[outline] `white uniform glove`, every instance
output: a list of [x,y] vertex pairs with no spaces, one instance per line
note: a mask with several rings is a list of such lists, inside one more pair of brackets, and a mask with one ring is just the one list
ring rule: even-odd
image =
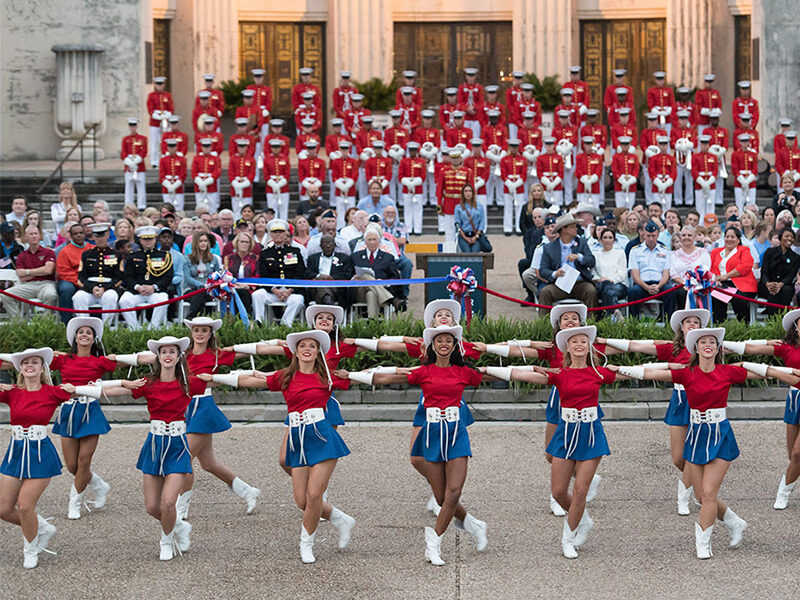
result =
[[315,177],[306,177],[301,183],[302,187],[306,189],[310,187],[317,187],[321,185],[321,183],[319,179]]
[[484,187],[485,183],[486,183],[484,179],[478,176],[476,176],[474,182],[476,191]]
[[405,151],[399,144],[393,144],[388,151],[389,157],[396,161],[400,161],[405,155]]
[[522,185],[524,184],[524,180],[518,177],[508,178],[504,180],[504,182],[508,189],[514,192]]
[[656,155],[660,154],[660,150],[659,146],[655,145],[649,145],[645,151],[645,155],[647,159],[651,158]]
[[343,156],[342,155],[341,151],[337,150],[334,151],[328,154],[328,158],[331,160],[335,160],[340,158]]

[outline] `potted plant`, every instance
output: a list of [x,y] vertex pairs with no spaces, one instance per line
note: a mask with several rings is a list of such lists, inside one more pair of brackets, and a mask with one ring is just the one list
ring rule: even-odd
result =
[[554,120],[553,111],[556,106],[560,104],[561,100],[560,94],[561,84],[557,76],[548,76],[541,79],[534,73],[526,73],[523,79],[524,82],[533,84],[533,98],[537,100],[540,104],[542,113],[542,123],[541,127],[544,134],[549,134],[555,124]]
[[391,119],[387,113],[395,106],[396,94],[399,85],[393,80],[387,84],[383,82],[380,78],[375,77],[364,82],[354,82],[358,92],[364,95],[364,107],[369,109],[375,118],[373,127],[377,129],[385,129],[391,126]]

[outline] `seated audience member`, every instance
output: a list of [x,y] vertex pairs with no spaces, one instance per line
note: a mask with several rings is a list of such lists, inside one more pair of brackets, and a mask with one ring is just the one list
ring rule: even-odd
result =
[[[84,231],[82,225],[76,224],[70,229],[71,242],[64,248],[60,252],[56,258],[56,282],[59,299],[59,308],[73,309],[73,295],[82,287],[78,275],[83,253],[87,249],[91,247],[85,242]],[[58,312],[62,322],[66,324],[74,316],[69,312]],[[110,226],[105,225],[107,232]]]
[[[110,230],[109,223],[100,223],[93,226],[95,246],[87,248],[82,255],[78,278],[81,284],[73,296],[72,300],[75,310],[88,310],[91,305],[100,305],[103,310],[115,310],[118,306],[118,301],[122,283],[122,262],[117,252],[109,246]],[[114,313],[103,313],[102,318],[108,324],[114,317]],[[123,239],[116,243],[131,243]]]
[[15,231],[14,226],[10,223],[6,221],[0,223],[0,268],[12,269],[15,268],[16,259],[24,249],[15,239]]
[[[320,243],[321,251],[309,256],[307,268],[309,278],[317,280],[348,280],[354,278],[355,272],[351,257],[344,253],[336,251],[336,245],[334,236],[328,233],[322,235]],[[351,305],[355,296],[356,288],[348,287],[333,287],[327,288],[316,287],[308,289],[310,298],[319,304],[333,304],[338,305],[347,310]]]
[[397,206],[395,202],[390,196],[382,194],[383,188],[379,181],[373,180],[369,185],[368,189],[369,195],[363,198],[356,204],[359,211],[366,211],[368,215],[375,214],[382,215],[384,208],[389,205]]
[[[597,306],[597,291],[592,281],[591,269],[595,267],[595,259],[585,239],[578,236],[578,222],[570,212],[557,219],[554,229],[559,238],[544,245],[539,275],[547,282],[539,294],[540,304],[551,306],[557,302],[569,298],[576,299],[590,307]],[[578,278],[568,293],[556,285],[557,278],[566,276],[569,269],[578,270]],[[549,309],[540,309],[540,316],[548,315]]]
[[320,189],[317,185],[311,187],[307,188],[308,197],[299,201],[296,212],[296,216],[303,215],[308,219],[315,211],[321,208],[324,209],[329,209],[329,202],[320,196]]
[[[628,261],[628,268],[633,283],[628,290],[628,301],[640,300],[652,296],[671,287],[669,267],[669,250],[658,242],[659,227],[651,220],[644,225],[644,241],[631,249]],[[675,302],[674,293],[660,297],[664,305],[665,315],[669,316],[674,312]],[[631,316],[638,317],[641,304],[629,306],[629,312]]]
[[[800,267],[800,256],[791,250],[795,237],[794,232],[790,229],[782,229],[779,234],[779,246],[768,248],[764,253],[762,261],[760,281],[757,294],[768,302],[784,305],[790,305],[794,296],[794,282]],[[765,307],[765,314],[770,315],[776,314],[783,309],[772,307]]]
[[[628,291],[627,287],[628,277],[624,250],[617,245],[614,231],[606,227],[600,233],[601,250],[595,252],[594,282],[596,287],[600,306],[610,306],[626,302]],[[622,318],[621,312],[617,308],[613,313],[617,320]]]
[[[711,261],[708,251],[702,246],[696,246],[697,237],[695,228],[687,225],[680,230],[679,237],[680,245],[677,249],[670,252],[668,265],[671,284],[683,286],[686,280],[686,271],[693,271],[699,267],[705,272],[709,272],[711,267]],[[682,287],[674,292],[676,308],[685,306],[686,298],[686,289]]]
[[370,214],[363,210],[356,210],[352,216],[352,223],[342,228],[339,232],[340,235],[349,242],[353,239],[361,237],[367,224]]
[[[400,274],[393,257],[388,253],[380,249],[382,230],[378,224],[370,224],[366,229],[364,237],[365,248],[352,255],[353,264],[356,269],[356,279],[400,279]],[[403,310],[405,303],[400,286],[371,286],[356,288],[356,302],[366,302],[368,307],[368,316],[372,317],[378,315],[382,306],[392,304],[396,310]]]
[[[123,285],[125,290],[120,298],[119,307],[123,308],[162,303],[169,299],[168,291],[173,279],[173,270],[172,253],[156,249],[156,238],[159,229],[154,226],[144,226],[137,229],[135,233],[138,238],[141,249],[128,255],[124,260]],[[153,307],[152,319],[144,321],[153,329],[166,325],[168,305]],[[128,311],[121,313],[129,329],[136,330],[140,328],[138,316],[139,311]]]
[[42,241],[40,245],[52,249],[54,245],[52,238],[49,232],[44,231],[42,221],[41,213],[38,210],[32,209],[27,211],[22,226],[23,232],[29,225],[33,225],[39,228]]
[[212,217],[212,232],[217,234],[221,238],[223,245],[231,240],[236,234],[234,230],[234,216],[232,211],[228,209],[224,209],[219,212],[218,217],[219,225],[213,225],[213,214]]
[[22,226],[28,209],[27,200],[24,196],[16,196],[12,198],[12,211],[6,214],[5,217],[6,221],[15,222]]
[[486,218],[483,206],[478,204],[476,200],[473,186],[467,183],[462,190],[460,203],[455,207],[454,216],[455,224],[458,235],[457,242],[459,252],[465,253],[492,252],[492,247],[485,234],[486,224]]
[[774,197],[771,207],[776,214],[784,210],[788,210],[794,214],[794,208],[800,198],[800,192],[795,191],[795,182],[791,172],[785,172],[780,179],[780,186]]
[[349,255],[350,253],[350,247],[347,239],[336,232],[336,213],[331,208],[322,213],[318,221],[318,226],[319,232],[310,238],[306,248],[308,256],[310,256],[321,251],[321,239],[324,234],[333,235],[336,245],[336,252],[340,252]]
[[308,218],[304,215],[301,214],[296,216],[292,223],[293,227],[293,233],[292,238],[293,242],[302,246],[307,249],[307,246],[310,239],[310,224]]
[[[747,247],[742,244],[742,235],[739,229],[731,226],[727,228],[724,238],[725,242],[724,247],[713,249],[710,255],[711,265],[711,271],[714,275],[718,287],[728,288],[738,295],[754,299],[757,291],[757,284],[753,271],[753,256]],[[730,297],[729,301],[738,320],[743,321],[748,320],[750,303],[744,299]],[[726,320],[728,303],[712,297],[713,322],[719,324]]]
[[[55,264],[56,258],[54,250],[40,246],[40,236],[38,226],[29,226],[24,233],[28,247],[16,257],[16,273],[20,281],[10,288],[7,292],[26,299],[36,298],[43,303],[50,306],[57,306],[58,298],[55,279]],[[7,296],[3,296],[1,301],[6,310],[12,318],[20,316],[22,311],[22,303]]]
[[[236,279],[259,278],[259,260],[260,250],[256,251],[257,246],[251,233],[242,231],[233,240],[234,251],[226,256],[223,260],[225,270],[230,271]],[[240,290],[238,294],[243,302],[248,313],[252,314],[251,292],[255,291],[246,284],[236,283],[235,287]]]
[[[194,244],[191,253],[187,255],[183,265],[183,293],[194,291],[205,287],[208,278],[211,274],[220,270],[221,264],[219,256],[212,253],[211,248],[213,237],[210,233],[201,233],[193,237]],[[199,314],[209,312],[206,304],[213,299],[207,292],[195,295],[188,299],[189,307],[186,318],[192,319]],[[239,296],[245,296],[249,298],[249,294],[244,293]],[[210,312],[217,312],[213,307]]]
[[556,217],[550,214],[545,218],[543,230],[544,238],[534,250],[526,268],[521,275],[527,294],[526,302],[535,302],[536,298],[543,287],[549,282],[542,278],[539,272],[541,264],[541,259],[545,245],[558,239],[558,235],[555,231]]
[[174,239],[174,233],[170,227],[162,227],[158,236],[158,248],[171,254],[173,266],[173,275],[170,287],[167,293],[172,297],[183,294],[183,282],[184,264],[187,260],[185,255],[177,248]]
[[[223,245],[221,257],[223,258],[234,251],[233,239],[241,232],[247,232],[252,234],[252,224],[244,219],[238,219],[235,223],[234,232],[234,236],[227,242]],[[260,246],[253,251],[259,254],[262,248]]]
[[270,240],[268,229],[268,216],[264,213],[260,213],[253,218],[253,233],[254,241],[261,247],[266,246]]

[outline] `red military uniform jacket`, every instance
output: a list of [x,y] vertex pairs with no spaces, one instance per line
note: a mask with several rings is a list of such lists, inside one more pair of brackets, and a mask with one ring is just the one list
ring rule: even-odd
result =
[[698,145],[698,135],[696,127],[691,126],[684,128],[677,126],[672,128],[670,135],[671,145],[673,150],[678,139],[683,138],[689,139],[693,144],[696,149]]
[[461,128],[454,128],[445,129],[445,139],[448,147],[451,148],[460,143],[464,144],[468,149],[470,146],[470,142],[473,136],[473,132],[471,129],[462,126]]
[[203,130],[197,128],[198,121],[202,115],[207,115],[215,118],[214,130],[219,127],[219,117],[221,116],[217,108],[209,104],[210,105],[205,108],[199,105],[195,106],[192,113],[192,125],[195,135]]
[[[692,173],[695,180],[695,190],[699,190],[702,188],[697,181],[697,176],[708,177],[717,177],[719,170],[718,158],[709,152],[699,152],[692,155]],[[711,184],[710,189],[715,189],[716,183]]]
[[374,129],[367,130],[365,129],[361,129],[356,136],[356,149],[359,154],[366,148],[371,148],[373,140],[383,140],[382,132]]
[[615,100],[608,108],[608,122],[611,127],[619,122],[619,112],[624,108],[630,108],[629,119],[629,124],[636,125],[636,114],[634,108],[633,103],[628,100],[624,103],[620,103]]
[[671,116],[671,120],[673,127],[678,127],[678,118],[677,113],[680,112],[685,111],[689,113],[689,117],[688,122],[690,126],[696,127],[697,123],[697,112],[695,104],[690,101],[682,102],[677,100]]
[[461,106],[465,113],[465,121],[480,121],[483,112],[482,107],[484,100],[484,90],[482,85],[476,83],[471,85],[466,83],[461,83],[458,88],[457,99],[457,103]]
[[271,112],[273,101],[271,88],[266,85],[249,84],[246,89],[254,90],[253,104],[264,108]]
[[[427,174],[427,160],[418,156],[416,157],[405,157],[400,162],[398,174],[398,181],[402,182],[404,178],[418,177],[425,181]],[[423,188],[421,185],[414,188],[409,188],[402,184],[401,189],[401,193],[406,194],[417,194],[422,193]]]
[[295,109],[294,116],[295,124],[298,130],[302,130],[302,120],[308,118],[314,120],[313,130],[315,131],[320,129],[322,124],[322,117],[321,110],[313,103],[309,106],[302,104]]
[[569,122],[574,126],[580,129],[581,121],[581,116],[579,112],[580,106],[574,103],[568,105],[564,104],[560,104],[554,108],[554,115],[558,115],[559,111],[564,110],[569,111],[570,115]]
[[211,150],[212,154],[215,153],[219,156],[221,156],[224,150],[224,135],[220,132],[213,131],[211,132],[200,132],[195,137],[195,153],[198,154],[202,153],[202,149],[200,141],[203,139],[212,139]]
[[751,137],[749,144],[750,150],[758,154],[760,147],[760,141],[758,131],[753,129],[738,128],[733,131],[733,146],[734,150],[739,150],[741,147],[738,136],[742,134],[747,134]]
[[482,156],[470,156],[464,161],[464,165],[471,175],[474,185],[477,185],[478,178],[483,179],[483,184],[475,190],[476,195],[486,195],[486,182],[488,182],[490,176],[491,162],[490,160]]
[[589,107],[591,103],[590,96],[590,91],[586,82],[582,80],[574,81],[571,80],[564,83],[562,87],[566,88],[573,89],[574,93],[572,99],[575,104]]
[[[123,159],[132,154],[136,154],[142,158],[142,161],[137,164],[137,172],[145,172],[145,161],[148,151],[148,137],[138,134],[135,135],[129,135],[124,137],[121,144],[121,150],[120,157]],[[126,172],[128,169],[127,164],[125,168]]]
[[352,106],[351,96],[358,92],[357,87],[348,85],[334,88],[332,101],[334,110],[337,117],[343,118],[346,113],[351,110]]
[[[169,176],[175,178],[182,183],[175,193],[184,193],[184,187],[183,182],[185,181],[187,173],[187,166],[185,157],[176,155],[166,155],[161,157],[159,164],[159,181],[163,182]],[[162,185],[162,193],[165,194],[169,192]]]
[[[224,93],[219,89],[209,89],[211,90],[205,89],[196,92],[194,106],[196,107],[200,107],[200,99],[198,95],[200,91],[208,91],[212,94],[209,99],[209,105],[219,112],[214,115],[220,117],[225,109],[226,103],[225,105]],[[248,86],[251,88],[255,86]]]
[[308,157],[298,161],[298,180],[301,184],[306,178],[313,177],[318,179],[324,182],[327,169],[327,166],[324,160],[318,157]]
[[[207,188],[207,192],[213,193],[218,191],[218,183],[221,172],[221,161],[218,156],[198,154],[193,159],[192,164],[191,175],[193,179],[202,173],[208,174],[214,179],[214,183]],[[199,189],[195,184],[194,191],[199,193]]]
[[538,156],[536,161],[537,173],[540,178],[545,177],[553,178],[557,176],[562,179],[562,183],[555,187],[554,191],[564,190],[563,189],[564,166],[562,157],[557,152],[551,153],[543,153]]
[[269,141],[273,139],[280,139],[283,143],[281,147],[280,154],[288,158],[290,151],[290,139],[286,136],[282,134],[275,134],[271,133],[266,135],[264,139],[264,153],[265,155],[269,153]]
[[608,145],[608,131],[606,126],[599,123],[587,124],[580,128],[580,137],[582,138],[590,136],[594,138],[595,144],[605,149]]
[[[664,107],[672,107],[674,114],[675,106],[675,100],[673,88],[669,86],[660,87],[656,86],[648,88],[647,97],[647,103],[648,109],[652,109],[655,107],[663,108]],[[672,116],[671,112],[670,119]]]
[[626,126],[619,123],[616,124],[611,127],[611,140],[612,146],[615,150],[619,145],[619,138],[625,136],[631,137],[631,147],[636,148],[638,143],[637,130],[635,126],[629,122]]
[[656,137],[667,135],[666,131],[658,128],[646,128],[641,131],[639,145],[643,152],[648,146],[657,145]]
[[628,91],[626,98],[626,106],[629,106],[632,110],[631,117],[633,117],[633,110],[634,106],[633,91],[631,87],[626,85],[619,85],[611,84],[605,89],[603,104],[607,113],[611,113],[611,107],[617,103],[617,98],[616,89],[619,87],[625,87]]
[[[359,160],[349,157],[343,157],[332,160],[330,164],[331,172],[331,178],[333,182],[343,178],[349,178],[355,182],[358,180]],[[348,190],[347,197],[356,197],[356,185],[354,185]],[[337,197],[342,196],[342,192],[334,187],[334,192]]]
[[[744,172],[748,172],[758,176],[758,153],[751,150],[745,151],[738,149],[732,153],[731,162],[731,167],[734,178],[734,188],[740,188],[741,186],[738,176]],[[756,182],[753,182],[750,187],[754,186]]]
[[496,110],[500,113],[497,121],[498,125],[505,125],[506,121],[506,107],[499,102],[489,103],[485,101],[482,105],[482,112],[480,121],[482,127],[488,126],[489,122],[488,112],[491,110]]
[[[291,172],[291,168],[288,156],[284,156],[282,152],[276,156],[270,153],[264,156],[264,175],[265,181],[273,177],[284,177],[287,183],[280,189],[280,193],[290,193],[289,183]],[[266,193],[273,193],[271,187],[267,186]]]
[[512,122],[511,118],[514,108],[523,98],[523,91],[520,86],[517,86],[513,85],[507,89],[505,95],[505,104],[509,113],[509,121]]
[[732,113],[735,127],[740,128],[742,127],[742,123],[739,117],[743,114],[747,114],[751,115],[750,126],[756,128],[759,121],[759,105],[757,100],[751,97],[748,98],[738,97],[732,101]]
[[560,125],[555,125],[552,131],[552,135],[556,138],[556,144],[563,139],[565,139],[572,143],[574,146],[578,146],[578,131],[576,126],[570,125],[563,127]]
[[177,154],[185,157],[188,152],[188,134],[182,131],[170,131],[168,132],[163,132],[161,139],[161,154],[164,155],[167,153],[167,140],[172,139],[178,139],[177,148]]
[[[508,179],[519,178],[524,181],[527,177],[528,163],[524,156],[520,154],[513,156],[509,154],[504,157],[500,160],[501,179],[505,182]],[[517,194],[524,193],[524,188],[521,186],[515,189]],[[506,187],[504,183],[504,191],[507,193],[513,193]]]
[[401,118],[400,125],[411,134],[414,130],[420,126],[420,108],[413,103],[408,105],[404,104],[399,104],[395,106],[395,110],[400,110],[403,114]]
[[450,165],[444,165],[439,171],[437,175],[437,203],[443,214],[448,215],[454,214],[455,207],[460,203],[462,190],[465,184],[475,185],[472,175],[467,168],[462,165],[457,168]]
[[355,139],[358,131],[362,128],[361,118],[364,116],[371,115],[371,111],[368,109],[362,108],[357,111],[353,110],[347,111],[344,116],[344,126],[347,132]]
[[147,101],[147,107],[148,115],[150,115],[149,121],[149,125],[153,127],[159,127],[162,121],[151,118],[154,111],[169,111],[170,113],[174,113],[174,104],[172,96],[169,92],[159,92],[153,91],[148,94]]
[[517,133],[517,137],[520,141],[520,147],[524,149],[525,146],[532,145],[538,149],[536,150],[541,150],[543,143],[543,136],[541,130],[537,127],[532,127],[528,128],[524,127],[520,127]]
[[509,105],[509,122],[516,124],[518,127],[522,127],[524,120],[522,116],[524,112],[530,112],[534,113],[533,124],[534,127],[541,127],[542,120],[541,109],[539,102],[532,98],[529,101],[523,98],[512,107]]
[[[252,183],[255,178],[256,168],[256,160],[251,156],[246,155],[243,157],[236,154],[231,157],[229,165],[228,174],[229,181],[233,181],[237,177],[242,177],[248,179],[251,183],[251,185],[242,190],[242,196],[249,198],[253,196],[253,187]],[[231,195],[235,196],[235,191],[231,185]]]
[[[674,156],[667,154],[661,153],[651,158],[648,162],[648,171],[652,181],[655,181],[658,176],[665,176],[670,178],[675,181],[677,174],[677,164]],[[674,184],[665,190],[665,193],[673,193]],[[653,183],[651,191],[655,193],[659,193],[658,188]]]
[[325,150],[327,155],[330,156],[330,154],[334,152],[339,151],[339,143],[342,141],[350,141],[349,135],[341,134],[330,134],[326,136],[325,143]]
[[[423,101],[423,97],[421,88],[417,87],[412,87],[413,91],[411,95],[413,105],[417,106],[417,110],[420,111],[422,106]],[[399,86],[396,92],[396,105],[399,106],[403,104],[403,99],[402,88],[403,86]]]
[[[782,132],[778,134],[773,137],[773,150],[777,158],[778,153],[783,149],[787,148],[787,141],[785,136]],[[797,147],[797,139],[795,138],[792,145],[793,149]]]
[[711,137],[710,145],[719,145],[727,149],[729,146],[728,139],[729,141],[729,134],[728,130],[722,127],[707,127],[703,132],[704,135],[710,135]]
[[[615,153],[612,159],[612,170],[614,181],[614,190],[617,192],[623,192],[622,187],[618,180],[622,175],[631,175],[638,179],[640,168],[639,162],[635,154],[627,153]],[[629,188],[629,192],[636,192],[636,182]]]
[[369,182],[376,177],[387,181],[391,180],[393,173],[392,159],[388,157],[376,156],[370,158],[364,163],[365,177],[366,181]]
[[308,91],[315,93],[312,101],[313,105],[321,112],[321,96],[319,88],[313,84],[307,84],[299,83],[294,85],[291,96],[291,100],[293,108],[296,109],[303,104],[302,94]]
[[313,132],[309,134],[301,133],[297,135],[295,145],[295,149],[298,154],[305,149],[305,143],[311,140],[313,140],[319,143],[321,142],[319,135]]
[[697,124],[702,125],[709,125],[709,117],[702,114],[702,109],[722,108],[720,91],[712,88],[703,88],[697,90],[695,94],[695,99],[697,120]]
[[508,133],[504,125],[499,125],[493,126],[488,124],[481,127],[481,137],[484,142],[484,148],[487,148],[492,145],[499,145],[502,149],[507,150]]
[[229,156],[232,157],[237,154],[238,154],[236,141],[239,139],[245,139],[249,140],[249,145],[248,143],[246,154],[251,157],[255,156],[255,146],[258,138],[250,134],[233,134],[229,139],[229,144],[228,148]]
[[[596,194],[600,193],[600,187],[602,180],[604,158],[599,154],[582,152],[577,155],[576,161],[575,174],[578,181],[577,188],[578,193],[587,193]],[[598,180],[592,184],[590,191],[585,191],[584,185],[580,182],[580,178],[585,175],[593,175],[598,175]]]
[[796,171],[800,172],[800,148],[795,146],[785,148],[776,154],[775,168],[777,173],[782,176],[786,171]]
[[261,127],[266,121],[262,113],[262,107],[254,103],[250,105],[237,107],[235,114],[235,118],[249,118],[254,117],[252,120],[253,126],[252,130],[257,130],[260,132]]
[[435,147],[440,148],[441,146],[441,131],[433,127],[429,128],[418,127],[420,128],[415,129],[412,135],[412,140],[417,142],[421,145],[427,142],[431,142]]
[[460,108],[455,104],[445,103],[439,108],[439,116],[440,128],[445,131],[450,128],[454,127],[454,121],[452,117],[452,113]]
[[407,130],[401,127],[397,128],[391,127],[384,131],[383,137],[387,150],[393,145],[398,145],[405,149],[407,144],[410,139],[410,135]]

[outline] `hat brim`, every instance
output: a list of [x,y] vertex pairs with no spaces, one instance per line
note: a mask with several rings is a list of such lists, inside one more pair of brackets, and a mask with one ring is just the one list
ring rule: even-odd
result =
[[566,350],[569,339],[574,336],[583,334],[588,337],[590,346],[594,344],[597,332],[596,327],[592,325],[593,326],[585,326],[569,328],[559,331],[556,335],[556,345],[562,354],[566,354]]
[[564,227],[575,224],[576,226],[579,222],[571,215],[563,219],[557,220],[555,228],[554,233],[559,231]]
[[305,314],[308,326],[315,329],[315,322],[316,316],[322,313],[328,313],[334,316],[335,325],[342,326],[344,322],[344,310],[342,307],[335,305],[315,304],[307,308]]
[[66,329],[66,334],[68,342],[71,346],[74,342],[76,334],[79,328],[85,326],[91,327],[97,340],[102,339],[104,327],[102,319],[94,317],[75,317],[68,322]]
[[673,313],[670,318],[670,325],[673,331],[676,332],[681,329],[683,321],[687,318],[692,317],[696,317],[700,320],[701,324],[700,328],[705,328],[710,320],[710,314],[708,310],[704,309],[688,309],[684,310],[678,310]]
[[206,317],[197,317],[193,319],[184,319],[184,325],[190,329],[195,326],[207,326],[211,327],[212,331],[216,332],[221,328],[222,324],[222,319],[213,319]]
[[457,301],[449,299],[440,299],[438,300],[433,300],[427,304],[424,311],[423,322],[426,327],[432,327],[435,313],[442,309],[448,309],[452,314],[455,325],[460,322],[461,314],[461,304]]
[[786,333],[789,333],[795,326],[797,321],[800,317],[800,309],[795,309],[790,311],[785,314],[782,320],[782,325]]
[[701,329],[696,329],[689,332],[686,337],[686,348],[692,357],[696,355],[696,345],[699,339],[705,336],[712,335],[717,339],[718,346],[720,347],[724,339],[725,332],[725,328],[699,328]]
[[299,342],[305,339],[314,339],[318,344],[323,357],[327,354],[331,346],[329,334],[323,331],[317,330],[308,330],[310,331],[298,332],[289,334],[286,339],[287,345],[292,354],[295,355],[297,350],[297,346]]
[[185,352],[190,344],[190,339],[186,337],[177,338],[173,336],[166,336],[156,340],[148,340],[147,343],[148,350],[157,355],[161,347],[170,345],[174,345],[178,347],[181,353],[185,353]]
[[566,302],[554,306],[550,312],[550,322],[553,329],[557,327],[562,315],[569,312],[574,312],[578,314],[581,323],[585,323],[588,313],[588,309],[586,305],[581,303],[576,303]]
[[16,353],[11,355],[11,361],[16,371],[21,371],[21,364],[24,359],[33,356],[39,356],[42,360],[44,365],[48,365],[51,363],[53,356],[53,350],[50,348],[40,348],[36,349],[28,349],[22,352]]
[[431,327],[427,327],[423,333],[423,341],[425,346],[429,346],[438,335],[444,334],[448,334],[454,337],[457,343],[462,340],[463,331],[461,325],[456,325],[448,327],[447,326]]

